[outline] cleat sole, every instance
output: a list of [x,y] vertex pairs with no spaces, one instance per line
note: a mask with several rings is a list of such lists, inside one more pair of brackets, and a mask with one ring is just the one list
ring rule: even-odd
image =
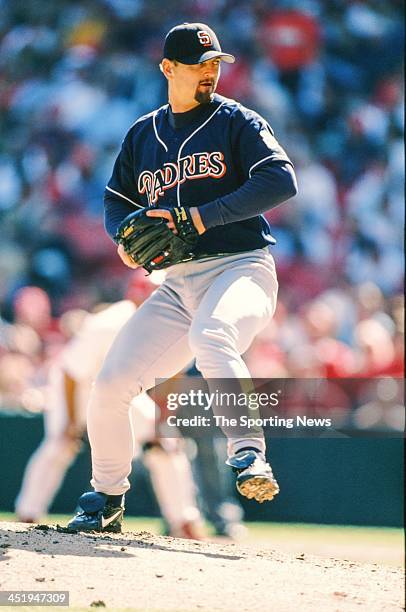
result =
[[90,533],[94,534],[107,533],[122,533],[122,530],[120,525],[116,526],[109,526],[104,529],[87,529],[83,527],[68,527],[66,528],[67,532],[72,533]]
[[269,478],[258,476],[252,476],[241,482],[237,481],[236,486],[240,494],[249,499],[253,499],[260,503],[267,501],[271,501],[275,495],[279,494],[279,487],[276,481],[269,480]]

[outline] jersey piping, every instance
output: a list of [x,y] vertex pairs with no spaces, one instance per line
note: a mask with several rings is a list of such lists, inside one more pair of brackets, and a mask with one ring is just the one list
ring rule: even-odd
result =
[[164,148],[166,152],[168,152],[168,148],[166,144],[164,142],[159,136],[157,131],[156,122],[156,116],[159,111],[165,107],[162,107],[156,111],[153,115],[153,126],[156,138],[157,138],[158,142],[160,142]]
[[144,208],[145,207],[133,201],[129,198],[122,194],[114,190],[108,186],[106,186],[106,189],[111,192],[120,197],[126,200],[136,206],[140,208]]
[[[177,163],[179,164],[180,158],[184,145],[199,131],[209,122],[220,109],[226,101],[223,101],[207,119],[198,127],[184,140],[180,146],[178,153],[177,159]],[[180,182],[178,182],[177,187],[177,203],[180,207]]]
[[251,178],[252,171],[259,165],[263,163],[265,161],[273,158],[273,155],[269,155],[255,163],[256,164],[253,164],[249,170],[249,178]]

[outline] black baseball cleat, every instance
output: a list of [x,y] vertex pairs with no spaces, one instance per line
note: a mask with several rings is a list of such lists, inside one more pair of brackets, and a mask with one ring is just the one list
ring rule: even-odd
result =
[[243,449],[227,459],[226,464],[232,467],[237,474],[236,487],[239,493],[249,499],[254,499],[260,503],[267,501],[271,501],[275,495],[279,493],[279,486],[273,474],[271,467],[266,461],[264,455],[259,451],[251,449]]
[[77,532],[96,532],[121,533],[121,529],[124,511],[124,496],[122,505],[113,504],[106,494],[97,492],[86,492],[79,498],[77,512],[68,524],[68,529]]

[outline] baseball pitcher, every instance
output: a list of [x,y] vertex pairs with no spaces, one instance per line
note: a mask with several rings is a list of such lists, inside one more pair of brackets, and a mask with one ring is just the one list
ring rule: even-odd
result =
[[[222,51],[214,31],[202,23],[184,23],[171,29],[166,37],[160,69],[168,84],[168,104],[138,119],[126,134],[105,192],[105,223],[107,231],[118,246],[118,255],[128,267],[142,266],[146,271],[167,268],[165,281],[129,320],[115,340],[97,377],[88,408],[88,430],[92,451],[92,492],[85,493],[79,500],[80,509],[68,526],[77,531],[103,531],[106,518],[111,520],[107,529],[120,529],[131,467],[132,437],[127,416],[131,399],[156,385],[155,380],[171,378],[193,359],[209,386],[212,379],[250,380],[250,374],[241,356],[272,317],[276,306],[278,284],[270,246],[275,243],[263,213],[296,194],[296,181],[291,161],[276,139],[270,126],[260,115],[235,101],[215,94],[222,61],[234,63],[235,57]],[[280,490],[266,458],[263,432],[259,429],[250,436],[237,437],[229,434],[227,463],[236,471],[236,485],[240,494],[258,501],[271,500]]]

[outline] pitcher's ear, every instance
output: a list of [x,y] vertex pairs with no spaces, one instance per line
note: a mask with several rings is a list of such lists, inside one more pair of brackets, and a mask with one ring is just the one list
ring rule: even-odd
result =
[[176,64],[176,61],[172,61],[166,58],[164,58],[161,62],[159,66],[161,71],[164,75],[166,78],[170,78],[173,74],[173,68]]

